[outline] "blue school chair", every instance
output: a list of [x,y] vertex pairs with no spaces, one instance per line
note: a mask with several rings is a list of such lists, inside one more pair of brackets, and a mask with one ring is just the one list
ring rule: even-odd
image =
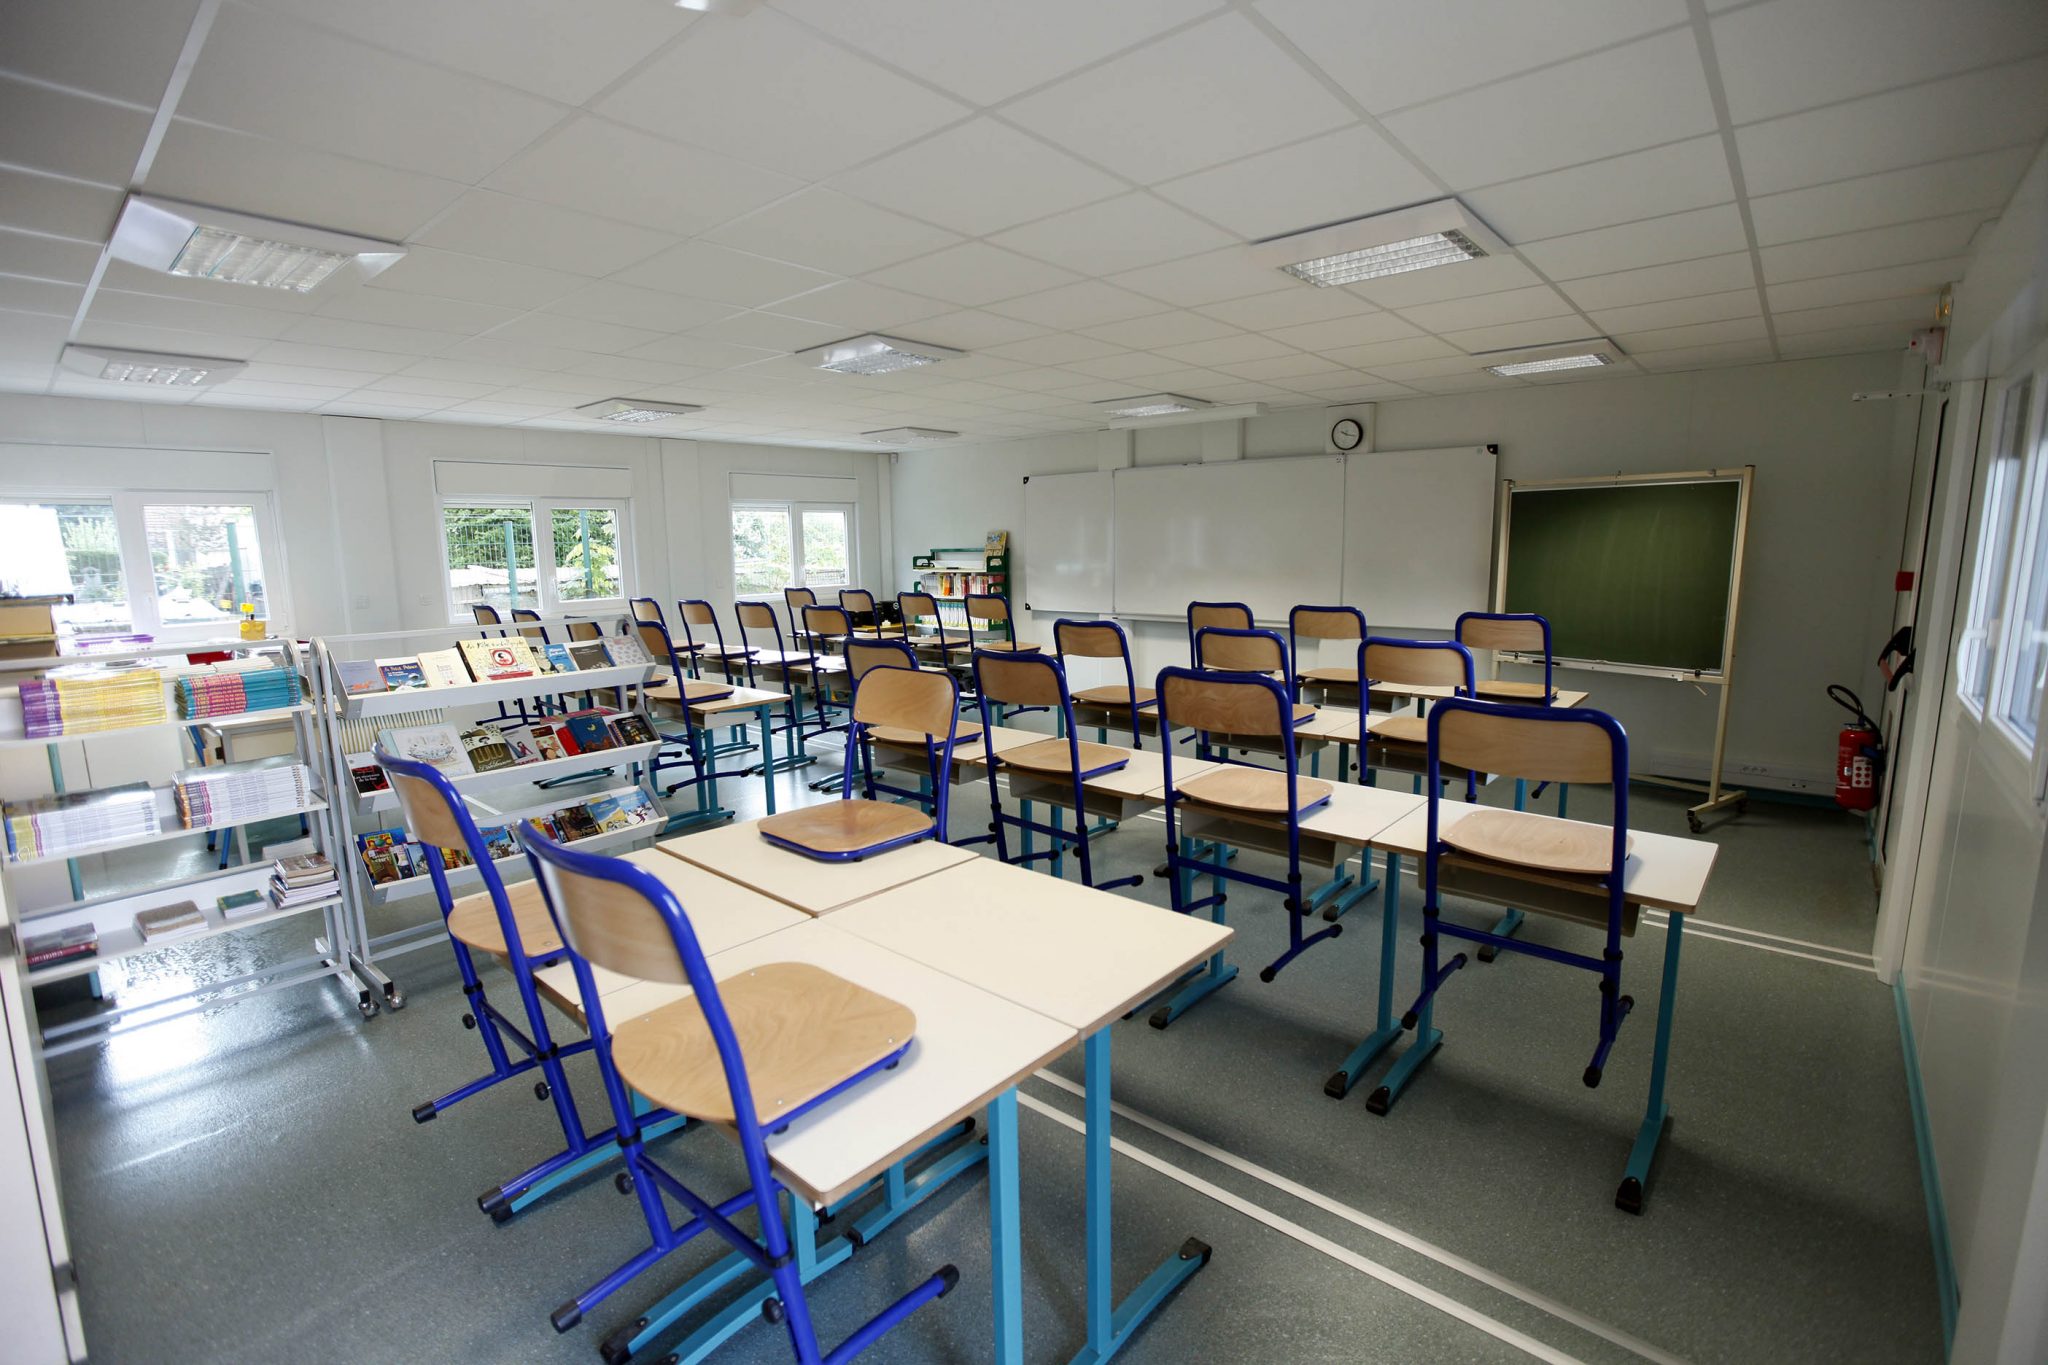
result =
[[1355,665],[1323,665],[1301,668],[1301,641],[1305,639],[1350,641],[1354,651],[1369,633],[1365,616],[1358,608],[1341,605],[1296,605],[1289,614],[1289,653],[1296,665],[1292,686],[1295,699],[1301,701],[1304,688],[1316,692],[1320,701],[1346,703],[1356,701],[1360,677]]
[[[816,966],[772,963],[718,982],[704,956],[684,907],[664,883],[626,861],[565,847],[527,824],[519,835],[573,966],[605,1090],[613,1110],[625,1169],[619,1184],[636,1194],[651,1244],[550,1314],[555,1330],[565,1333],[610,1295],[701,1233],[710,1230],[773,1281],[776,1297],[764,1304],[763,1317],[783,1325],[799,1365],[846,1362],[957,1283],[957,1269],[945,1264],[824,1354],[817,1340],[782,1201],[796,1199],[774,1176],[765,1138],[825,1102],[898,1064],[911,1043],[916,1020],[905,1007]],[[740,1192],[716,1204],[685,1184],[645,1150],[649,1120],[673,1122],[676,1115],[704,1120],[725,1129],[739,1147],[748,1182]],[[606,1016],[592,968],[689,988],[691,995],[615,1026]],[[749,1211],[758,1218],[758,1238],[733,1222]],[[659,1107],[652,1114],[635,1113],[635,1092]],[[792,1033],[782,1022],[797,1013],[806,1026]],[[687,1217],[672,1223],[669,1200]]]
[[1483,699],[1521,702],[1549,706],[1556,698],[1550,623],[1543,616],[1532,613],[1463,612],[1456,620],[1454,638],[1469,649],[1495,652],[1494,671],[1498,671],[1498,651],[1542,655],[1543,676],[1542,683],[1501,679],[1496,676],[1478,681],[1475,695]]
[[[775,761],[775,771],[786,771],[812,764],[815,756],[797,753],[796,746],[814,735],[826,733],[830,728],[823,692],[817,676],[817,657],[806,648],[786,651],[780,621],[769,602],[741,599],[734,604],[740,643],[750,651],[744,658],[747,686],[758,689],[781,689],[789,695],[783,706],[784,722],[781,728],[791,749],[789,755]],[[812,688],[817,714],[814,720],[806,720],[801,696],[806,687]],[[773,640],[773,648],[765,651],[753,644],[751,632],[768,632]]]
[[1098,725],[1098,740],[1106,740],[1107,720],[1120,713],[1127,716],[1133,748],[1141,750],[1145,719],[1153,720],[1156,733],[1157,690],[1137,687],[1127,636],[1119,624],[1108,620],[1086,621],[1059,619],[1054,626],[1055,654],[1062,662],[1071,657],[1115,659],[1121,663],[1126,682],[1083,688],[1071,694],[1075,718]]
[[1237,630],[1251,630],[1254,624],[1251,610],[1248,605],[1236,602],[1219,602],[1191,601],[1187,609],[1187,624],[1190,660],[1195,659],[1197,633],[1206,628]]
[[[676,703],[683,723],[680,733],[661,732],[657,721],[656,728],[665,746],[656,752],[648,767],[648,779],[658,785],[661,771],[668,768],[686,767],[693,775],[661,788],[665,798],[683,787],[703,781],[709,770],[710,757],[700,743],[685,700],[684,679],[688,677],[665,626],[654,620],[636,619],[631,626],[657,667],[656,687],[667,685],[676,688]],[[671,670],[671,677],[665,684],[660,681],[658,671],[663,665]]]

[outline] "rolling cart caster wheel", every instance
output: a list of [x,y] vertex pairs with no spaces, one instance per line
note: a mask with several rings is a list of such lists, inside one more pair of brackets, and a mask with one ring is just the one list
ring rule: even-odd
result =
[[1340,1071],[1333,1074],[1325,1083],[1324,1092],[1328,1097],[1341,1100],[1347,1095],[1349,1087],[1349,1078],[1348,1073]]
[[473,1014],[466,1012],[461,1017],[461,1024],[465,1030],[474,1030],[477,1026],[477,1020]]
[[375,1017],[379,1013],[380,1007],[377,1001],[373,999],[363,999],[358,1002],[359,1011],[365,1020]]
[[406,998],[402,992],[394,987],[387,994],[385,1003],[391,1009],[395,1011],[404,1009],[406,1005]]
[[1259,974],[1260,980],[1265,983],[1271,983],[1276,979],[1277,973],[1275,969],[1271,967],[1261,969]]
[[537,1100],[545,1101],[551,1097],[551,1090],[547,1082],[544,1080],[535,1082],[533,1089],[534,1094]]
[[615,1174],[613,1181],[616,1190],[621,1194],[631,1194],[634,1189],[634,1180],[631,1174],[625,1171],[621,1171]]

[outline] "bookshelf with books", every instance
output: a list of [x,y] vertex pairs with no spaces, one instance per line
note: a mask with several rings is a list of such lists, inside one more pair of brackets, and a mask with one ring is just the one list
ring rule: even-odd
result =
[[[376,1002],[346,970],[344,903],[332,879],[320,894],[250,908],[252,895],[262,899],[278,849],[322,858],[338,837],[326,783],[319,773],[320,737],[304,690],[306,652],[292,640],[238,640],[9,663],[0,685],[0,744],[45,749],[49,777],[40,790],[24,784],[22,765],[10,767],[15,789],[0,789],[0,873],[18,915],[26,981],[33,988],[93,973],[136,953],[191,943],[285,918],[313,914],[319,923],[302,954],[270,955],[260,971],[237,971],[247,952],[196,953],[192,987],[177,995],[134,998],[100,980],[101,1006],[40,1031],[45,1054],[68,1051],[148,1023],[262,992],[322,980],[340,982],[367,1013]],[[206,764],[196,730],[283,721],[291,730],[291,752],[246,762]],[[212,842],[271,821],[296,825],[287,841],[273,841],[260,861],[232,861],[224,848],[216,865],[193,873],[194,853],[213,864]],[[140,779],[135,770],[161,761],[169,731],[181,760]],[[94,754],[125,779],[95,784]],[[69,899],[58,896],[45,868],[68,874]],[[200,651],[214,661],[195,665],[187,656]]]
[[[515,822],[532,817],[564,819],[596,849],[650,841],[668,820],[647,774],[662,745],[639,696],[656,671],[637,635],[620,633],[623,618],[599,618],[599,638],[571,639],[572,618],[520,623],[532,635],[488,636],[464,627],[316,639],[315,704],[321,718],[326,782],[343,796],[338,823],[347,836],[341,876],[351,926],[349,963],[364,986],[392,1008],[402,1008],[405,996],[379,963],[446,939],[438,912],[371,932],[369,911],[433,896],[425,852],[403,826],[399,805],[373,755],[376,745],[439,768],[463,798],[506,881],[527,875],[526,861],[509,834]],[[601,802],[630,804],[639,814],[605,829],[568,812]],[[474,890],[481,877],[464,852],[442,851],[450,888]]]
[[990,531],[978,546],[933,549],[912,557],[912,578],[914,589],[934,597],[942,620],[949,630],[966,630],[968,625],[965,603],[968,595],[985,593],[1008,594],[1012,570],[1007,531]]

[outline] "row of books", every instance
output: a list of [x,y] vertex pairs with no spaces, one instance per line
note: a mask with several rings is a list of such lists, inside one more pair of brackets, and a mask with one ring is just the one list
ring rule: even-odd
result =
[[303,811],[317,798],[318,788],[312,771],[303,763],[267,764],[193,768],[177,775],[174,786],[175,804],[181,824],[189,829],[250,821]]
[[301,682],[296,669],[273,665],[251,668],[222,665],[180,675],[174,686],[179,714],[182,719],[200,719],[295,706],[302,700]]
[[[598,707],[549,718],[524,726],[501,729],[485,725],[461,726],[443,723],[385,729],[379,733],[379,742],[390,754],[429,764],[450,777],[457,778],[556,759],[657,742],[660,737],[651,722],[642,714]],[[385,776],[369,753],[348,756],[358,795],[367,795],[386,788]]]
[[550,674],[649,664],[655,661],[635,634],[564,644],[537,645],[521,636],[459,641],[459,648],[425,652],[417,656],[370,660],[337,661],[338,678],[346,695],[355,696],[491,682]]
[[111,730],[160,722],[169,719],[163,673],[153,668],[131,665],[80,664],[57,667],[43,676],[21,681],[19,689],[26,738],[38,739]]
[[[598,796],[528,819],[557,841],[571,842],[600,834],[663,821],[665,813],[644,789],[634,787]],[[358,850],[373,885],[381,885],[429,875],[425,846],[411,839],[404,827],[365,832],[357,837]],[[487,855],[494,861],[512,857],[519,851],[510,829],[504,825],[479,827]],[[444,868],[450,871],[473,864],[466,850],[440,848]]]
[[[326,854],[315,852],[280,858],[274,862],[272,876],[266,888],[266,899],[278,909],[290,909],[334,896],[338,890],[338,872]],[[222,902],[223,915],[227,914],[227,906]]]
[[147,783],[135,783],[103,790],[40,797],[0,804],[4,820],[8,858],[16,861],[67,856],[69,851],[161,833],[162,821],[156,793]]

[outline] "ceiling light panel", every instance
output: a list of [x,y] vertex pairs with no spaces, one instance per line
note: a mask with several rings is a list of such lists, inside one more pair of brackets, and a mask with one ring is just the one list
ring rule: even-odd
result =
[[1127,418],[1164,416],[1192,412],[1212,406],[1208,401],[1171,393],[1154,393],[1123,398],[1097,401],[1094,406],[1108,415]]
[[674,417],[702,411],[702,405],[681,404],[613,398],[579,406],[576,410],[594,418],[611,422],[637,424],[662,421]]
[[1283,271],[1318,287],[1339,286],[1479,258],[1489,254],[1458,231],[1448,231],[1284,265]]
[[797,357],[817,368],[845,374],[872,376],[925,366],[966,354],[959,350],[876,334],[868,334],[800,352]]
[[234,377],[246,368],[246,362],[234,359],[148,352],[95,346],[66,345],[60,358],[63,368],[89,377],[117,382],[139,383],[170,387],[209,387]]
[[881,444],[902,445],[939,442],[957,439],[961,433],[956,431],[908,426],[863,432],[862,439]]
[[375,275],[406,254],[403,245],[132,193],[126,200],[109,246],[115,258],[179,276],[306,293],[345,267],[352,267],[360,279]]
[[1515,377],[1605,366],[1613,363],[1612,357],[1604,353],[1587,352],[1541,359],[1492,365],[1485,367],[1489,372],[1502,377]]
[[1250,247],[1254,260],[1318,287],[1341,286],[1441,266],[1452,265],[1507,251],[1507,245],[1453,199],[1449,199],[1270,239]]

